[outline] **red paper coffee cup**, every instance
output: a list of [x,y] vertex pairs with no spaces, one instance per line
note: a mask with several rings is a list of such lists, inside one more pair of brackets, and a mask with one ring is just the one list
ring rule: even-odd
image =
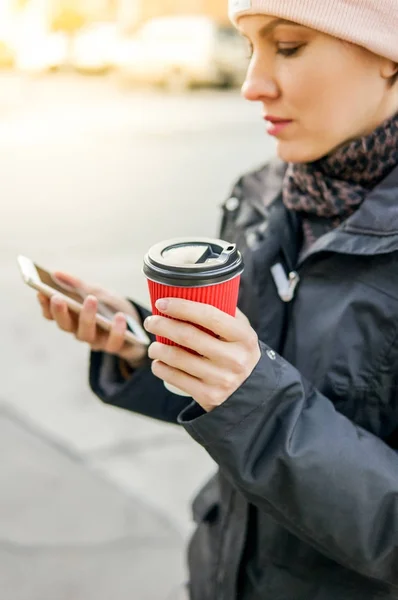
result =
[[[240,278],[244,268],[242,256],[235,245],[219,239],[201,238],[180,238],[164,241],[152,247],[144,258],[144,273],[147,278],[153,314],[160,314],[155,305],[157,299],[177,297],[212,305],[226,313],[235,316],[238,298]],[[177,344],[165,338],[157,337],[157,341],[172,346]]]

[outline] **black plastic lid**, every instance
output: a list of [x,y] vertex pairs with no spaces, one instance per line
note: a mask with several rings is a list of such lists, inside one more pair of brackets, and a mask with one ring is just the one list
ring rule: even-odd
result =
[[244,266],[242,257],[235,244],[221,240],[199,237],[191,238],[176,238],[159,243],[152,247],[144,258],[144,273],[148,279],[165,285],[187,287],[201,287],[224,282],[242,273]]

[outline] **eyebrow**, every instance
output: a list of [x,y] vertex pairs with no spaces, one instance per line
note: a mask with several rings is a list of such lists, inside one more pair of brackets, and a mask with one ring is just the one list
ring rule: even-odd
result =
[[[277,18],[272,21],[261,28],[258,33],[258,37],[266,37],[272,33],[278,26],[283,25],[287,25],[299,27],[304,27],[301,24],[288,20],[280,18]],[[241,31],[240,32],[242,36],[247,38],[248,36]]]

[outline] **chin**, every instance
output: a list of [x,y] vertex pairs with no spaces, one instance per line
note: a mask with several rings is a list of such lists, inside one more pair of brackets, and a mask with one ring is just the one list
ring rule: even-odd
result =
[[277,147],[277,154],[280,159],[288,163],[310,163],[320,159],[330,152],[328,149],[322,148],[317,149],[308,145],[297,142],[293,142],[279,141]]

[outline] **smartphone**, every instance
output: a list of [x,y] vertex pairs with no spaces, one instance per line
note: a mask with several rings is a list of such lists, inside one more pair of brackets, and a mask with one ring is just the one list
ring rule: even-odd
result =
[[[80,313],[86,295],[82,291],[71,287],[59,281],[48,271],[35,264],[31,259],[20,255],[17,260],[22,274],[23,279],[27,285],[42,293],[49,298],[55,294],[62,296],[71,310],[76,313]],[[125,333],[125,340],[133,345],[137,344],[148,346],[151,342],[142,325],[129,315],[125,315],[128,328]],[[112,320],[116,312],[103,303],[99,302],[96,318],[96,322],[98,326],[107,331],[111,330]]]

